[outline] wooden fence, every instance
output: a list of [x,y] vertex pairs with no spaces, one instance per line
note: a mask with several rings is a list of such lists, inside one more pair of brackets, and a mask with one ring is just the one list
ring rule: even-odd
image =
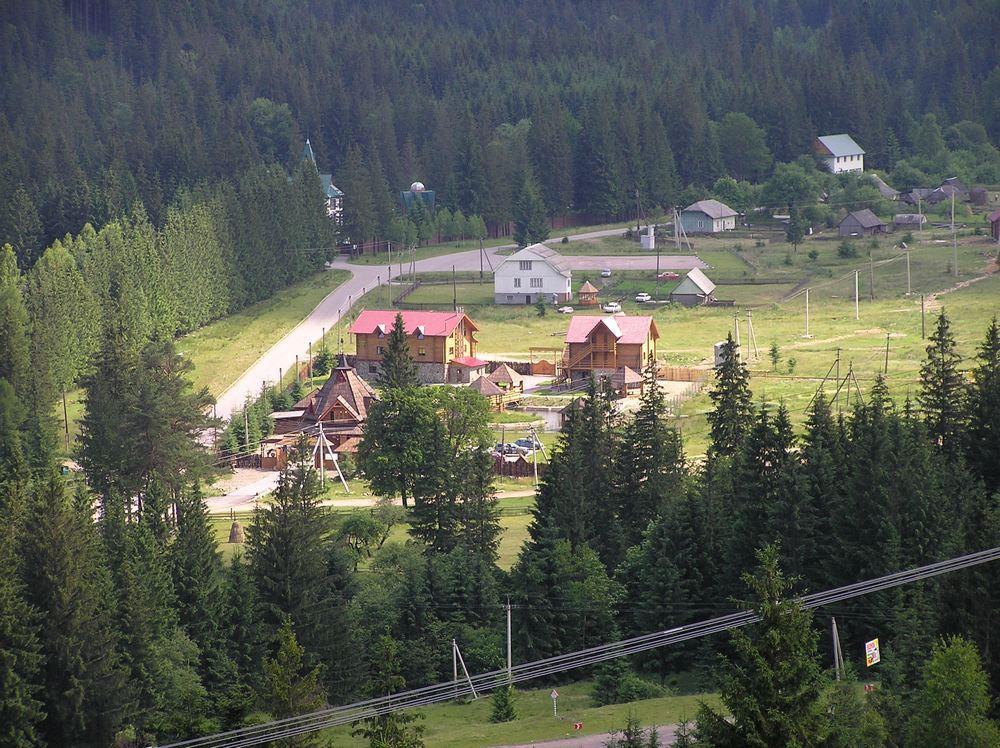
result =
[[700,368],[671,366],[666,365],[660,367],[657,371],[657,378],[671,381],[698,382],[704,379],[709,372],[705,369]]

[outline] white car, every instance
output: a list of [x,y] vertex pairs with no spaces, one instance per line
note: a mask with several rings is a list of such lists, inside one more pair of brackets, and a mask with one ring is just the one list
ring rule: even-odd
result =
[[614,314],[619,313],[623,310],[619,302],[607,302],[601,307],[604,312]]
[[651,295],[645,292],[641,292],[635,295],[635,301],[639,303],[646,303],[651,301],[652,299]]
[[611,277],[612,273],[612,272],[611,268],[605,268],[601,269],[600,275],[602,278],[606,278]]
[[557,309],[558,313],[563,314],[571,314],[574,312],[574,308],[571,306],[562,306]]

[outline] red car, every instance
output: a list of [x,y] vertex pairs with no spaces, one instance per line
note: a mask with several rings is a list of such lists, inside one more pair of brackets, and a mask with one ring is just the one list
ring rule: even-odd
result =
[[658,276],[659,280],[674,280],[679,278],[679,274],[671,271],[667,271],[662,273]]

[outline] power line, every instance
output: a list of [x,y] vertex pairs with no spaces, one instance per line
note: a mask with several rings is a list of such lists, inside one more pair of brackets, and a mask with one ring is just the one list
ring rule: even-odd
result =
[[[467,684],[452,681],[264,724],[170,744],[162,748],[238,748],[260,745],[274,740],[288,738],[394,712],[452,700],[460,695],[491,690],[511,683],[524,681],[702,637],[751,624],[761,620],[754,611],[742,611],[671,629],[523,664],[513,668],[509,674],[505,668],[472,677]],[[1000,559],[1000,546],[990,549],[798,598],[803,608],[812,609]]]

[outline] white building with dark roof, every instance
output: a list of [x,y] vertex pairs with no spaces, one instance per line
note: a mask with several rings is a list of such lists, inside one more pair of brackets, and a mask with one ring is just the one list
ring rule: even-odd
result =
[[706,199],[694,203],[683,210],[680,214],[681,225],[686,233],[691,234],[717,233],[736,228],[736,220],[739,214],[727,205],[715,199]]
[[563,303],[572,300],[572,274],[565,258],[553,249],[542,244],[535,244],[524,248],[507,257],[494,271],[495,304],[534,304],[540,299],[547,303]]
[[864,151],[849,134],[820,135],[814,143],[813,147],[815,152],[824,162],[828,170],[833,174],[848,172],[864,172]]

